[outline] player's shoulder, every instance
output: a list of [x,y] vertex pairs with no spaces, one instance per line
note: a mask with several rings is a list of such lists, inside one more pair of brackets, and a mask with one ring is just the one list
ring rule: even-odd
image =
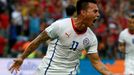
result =
[[87,31],[88,29],[88,33],[90,36],[91,37],[95,39],[97,38],[94,32],[88,27]]
[[123,35],[128,33],[128,28],[126,28],[119,33]]
[[88,27],[87,29],[89,34],[95,36],[96,36],[92,30]]
[[71,21],[71,18],[61,18],[63,19],[59,19],[53,23],[63,24],[67,23]]
[[53,22],[50,26],[53,27],[58,27],[59,28],[66,27],[70,22],[69,23],[70,18],[62,18],[64,19],[59,19]]

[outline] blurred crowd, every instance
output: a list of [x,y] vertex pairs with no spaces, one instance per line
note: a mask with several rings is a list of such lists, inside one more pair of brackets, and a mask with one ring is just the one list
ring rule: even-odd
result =
[[[53,22],[56,20],[73,16],[76,16],[74,5],[75,6],[77,0],[0,0],[0,57],[16,57],[22,54],[22,53],[29,44],[31,40],[32,40],[43,30]],[[98,5],[100,9],[100,13],[101,15],[99,19],[94,25],[96,26],[92,27],[93,30],[97,36],[99,42],[98,49],[99,54],[101,58],[108,59],[123,59],[124,55],[120,52],[119,51],[117,47],[118,45],[118,36],[121,30],[125,29],[127,26],[127,14],[130,12],[134,12],[134,1],[132,0],[98,0]],[[49,41],[42,43],[30,56],[29,54],[29,58],[39,58],[44,56],[46,52],[47,48],[47,44]]]

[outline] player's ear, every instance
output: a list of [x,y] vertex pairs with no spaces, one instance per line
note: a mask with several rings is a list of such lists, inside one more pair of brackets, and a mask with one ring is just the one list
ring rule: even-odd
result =
[[80,14],[81,12],[81,15],[85,15],[86,10],[85,12],[85,10],[81,10]]

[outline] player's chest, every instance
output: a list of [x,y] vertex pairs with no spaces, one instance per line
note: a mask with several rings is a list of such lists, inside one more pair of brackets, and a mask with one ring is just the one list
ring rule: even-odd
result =
[[134,35],[132,36],[127,36],[125,37],[125,41],[127,45],[134,45]]
[[75,49],[73,50],[80,49],[78,50],[84,49],[89,46],[91,41],[89,35],[85,33],[86,34],[83,34],[79,35],[74,32],[66,31],[64,32],[63,32],[59,38],[60,39],[60,43],[65,46],[70,48],[71,49]]

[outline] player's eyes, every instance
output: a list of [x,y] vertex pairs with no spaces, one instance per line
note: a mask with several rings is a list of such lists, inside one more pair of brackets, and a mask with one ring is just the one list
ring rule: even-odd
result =
[[97,10],[92,11],[95,13],[96,13],[99,11]]
[[134,24],[134,20],[133,19],[129,19],[128,22],[130,24]]
[[134,24],[134,21],[131,21],[128,23],[133,24]]

